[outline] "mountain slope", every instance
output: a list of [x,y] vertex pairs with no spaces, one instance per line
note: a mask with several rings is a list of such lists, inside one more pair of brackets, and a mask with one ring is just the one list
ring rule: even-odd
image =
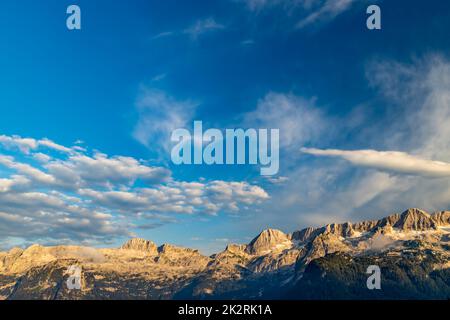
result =
[[[431,215],[421,209],[409,209],[401,214],[394,214],[382,219],[355,223],[332,224],[319,228],[308,228],[288,234],[272,229],[264,230],[248,244],[231,244],[223,251],[209,257],[202,255],[196,250],[165,244],[159,247],[153,242],[142,239],[131,239],[120,248],[104,249],[70,246],[47,247],[34,245],[26,249],[15,248],[0,254],[0,299],[237,299],[276,299],[280,298],[297,299],[407,299],[446,299],[450,297],[450,211],[441,211]],[[382,290],[368,290],[366,286],[367,275],[366,270],[369,265],[378,265],[382,272]],[[67,284],[71,266],[81,267],[81,290],[69,290]]]

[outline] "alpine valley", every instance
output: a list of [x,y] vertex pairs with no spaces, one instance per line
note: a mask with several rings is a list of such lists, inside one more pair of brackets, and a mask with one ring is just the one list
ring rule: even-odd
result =
[[[101,249],[71,246],[46,247],[34,245],[26,249],[14,248],[7,252],[0,252],[0,299],[55,299],[59,300],[72,299],[450,299],[450,211],[442,211],[431,214],[418,209],[410,209],[400,214],[392,214],[380,220],[366,221],[355,223],[331,224],[318,228],[308,228],[288,234],[270,229],[262,232],[248,244],[229,244],[224,251],[208,257],[201,254],[196,250],[166,244],[159,246],[149,240],[131,239],[120,248]],[[368,290],[366,283],[368,276],[366,269],[372,265],[380,266],[381,274],[381,290]],[[69,290],[67,283],[70,267],[75,265],[81,268],[81,290]]]

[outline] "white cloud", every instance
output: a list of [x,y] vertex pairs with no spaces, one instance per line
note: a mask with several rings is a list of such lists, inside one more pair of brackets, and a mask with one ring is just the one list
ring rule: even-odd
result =
[[34,154],[33,155],[34,159],[35,159],[39,162],[43,163],[47,163],[53,158],[51,157],[50,156],[43,153],[36,153]]
[[[35,167],[30,164],[18,162],[12,156],[0,156],[0,164],[28,178],[35,183],[35,186],[74,189],[90,186],[97,186],[110,187],[116,185],[132,185],[138,180],[148,184],[160,183],[169,180],[170,176],[170,171],[162,167],[151,167],[143,164],[134,158],[121,156],[112,157],[99,153],[95,153],[92,157],[85,155],[77,154],[71,155],[66,159],[56,159],[43,163],[41,169]],[[40,155],[38,161],[44,156]]]
[[153,188],[137,188],[132,191],[111,191],[103,192],[90,189],[82,189],[79,191],[80,195],[92,199],[97,205],[127,213],[153,212],[154,213],[208,214],[215,215],[221,211],[236,211],[240,205],[258,204],[269,198],[268,194],[260,187],[251,185],[245,182],[235,182],[213,181],[208,183],[188,182],[173,182],[167,185]]
[[117,236],[125,236],[129,235],[127,229],[113,218],[105,213],[99,212],[94,208],[87,208],[83,202],[75,204],[69,198],[63,197],[59,194],[55,193],[48,193],[31,191],[25,192],[0,192],[0,236],[1,240],[14,237],[33,241],[39,239],[71,239],[75,242],[97,239],[110,239]]
[[31,138],[23,138],[16,135],[12,136],[0,135],[0,144],[9,149],[18,149],[24,153],[28,154],[31,151],[35,150],[41,147],[44,147],[63,152],[70,153],[74,151],[73,148],[69,148],[56,143],[50,140],[45,138],[40,140],[38,140]]
[[24,242],[40,241],[45,243],[88,242],[88,243],[109,241],[118,236],[131,236],[130,230],[136,229],[145,230],[176,221],[174,215],[215,214],[239,211],[243,207],[260,204],[269,198],[268,194],[260,187],[244,182],[207,181],[195,182],[176,181],[170,177],[170,171],[163,167],[148,166],[144,162],[131,157],[106,155],[99,152],[90,155],[85,151],[72,152],[49,156],[44,152],[56,149],[65,150],[48,143],[42,152],[29,154],[38,147],[25,141],[42,141],[33,139],[19,139],[3,136],[5,141],[19,141],[20,145],[27,145],[28,149],[6,147],[11,151],[20,151],[17,157],[0,155],[0,166],[7,170],[1,170],[0,183],[0,239],[5,242],[20,239]]
[[311,148],[302,148],[301,152],[317,156],[321,156],[336,157],[344,159],[356,165],[392,171],[393,172],[417,175],[428,177],[450,177],[450,163],[425,159],[404,152],[392,151],[360,150],[349,151],[345,150],[329,149],[324,150]]
[[100,153],[96,153],[91,157],[84,155],[75,155],[70,157],[66,160],[61,160],[53,161],[45,165],[49,172],[57,179],[63,181],[67,181],[79,187],[83,187],[91,185],[102,185],[106,186],[116,184],[124,184],[128,185],[133,184],[138,179],[147,183],[156,183],[164,181],[168,179],[170,175],[169,170],[161,167],[150,167],[131,157],[118,156],[112,157]]
[[35,139],[27,138],[22,138],[18,136],[10,136],[0,135],[0,143],[4,146],[8,148],[16,148],[20,150],[25,153],[29,153],[30,151],[35,149],[38,147],[38,143]]
[[40,146],[44,146],[58,151],[69,153],[70,153],[74,150],[72,148],[68,148],[59,144],[56,143],[48,139],[43,139],[38,141],[38,145]]
[[5,192],[7,192],[13,190],[18,187],[22,187],[27,185],[31,182],[27,178],[17,175],[15,175],[10,178],[6,179],[0,179],[0,193]]
[[19,173],[24,175],[37,182],[42,184],[49,185],[54,184],[56,180],[53,176],[46,173],[30,165],[18,162],[15,161],[13,157],[9,156],[0,156],[0,164],[10,169],[16,170]]

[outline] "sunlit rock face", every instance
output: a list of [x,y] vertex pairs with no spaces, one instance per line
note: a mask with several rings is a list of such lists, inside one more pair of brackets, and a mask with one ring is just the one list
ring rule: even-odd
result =
[[143,239],[135,238],[131,239],[122,246],[121,248],[127,250],[134,250],[139,251],[146,252],[150,254],[155,254],[155,256],[158,252],[158,248],[156,244],[151,241]]

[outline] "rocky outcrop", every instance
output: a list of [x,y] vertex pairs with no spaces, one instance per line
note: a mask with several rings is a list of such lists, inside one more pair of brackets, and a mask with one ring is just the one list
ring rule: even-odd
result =
[[450,225],[450,211],[439,211],[441,212],[437,212],[432,215],[432,219],[435,221],[438,226],[446,226]]
[[352,224],[349,222],[342,224],[335,224],[335,223],[327,225],[323,228],[322,227],[321,233],[329,233],[334,235],[338,237],[350,237],[354,235],[354,230]]
[[238,254],[241,254],[245,252],[247,248],[247,245],[235,244],[230,244],[226,246],[225,252],[226,252]]
[[323,233],[318,236],[307,245],[302,255],[297,263],[297,269],[301,269],[304,266],[308,264],[313,260],[335,252],[346,252],[350,250],[349,246],[345,243],[340,240],[339,236],[332,233]]
[[251,255],[247,251],[247,245],[229,244],[225,250],[219,253],[212,256],[212,260],[209,267],[215,266],[238,265],[245,266],[251,258]]
[[157,248],[158,255],[155,259],[155,263],[172,266],[176,266],[191,267],[199,269],[205,268],[208,263],[210,259],[207,257],[200,254],[198,250],[187,248],[180,247],[168,244],[165,244]]
[[124,244],[121,248],[121,249],[128,250],[133,250],[145,252],[147,253],[156,255],[158,253],[158,249],[156,244],[151,241],[143,239],[136,238],[132,239],[131,239]]
[[308,227],[308,228],[302,229],[303,230],[293,232],[291,237],[293,241],[294,240],[301,242],[306,242],[310,240],[312,238],[317,235],[320,230],[316,229],[318,228]]
[[300,254],[301,250],[295,249],[291,250],[287,250],[279,254],[270,254],[259,257],[253,260],[247,267],[254,272],[258,273],[271,272],[277,272],[281,270],[288,270],[295,267],[295,264]]
[[377,226],[373,232],[372,238],[380,235],[387,235],[391,234],[394,230],[391,224],[389,223],[384,224],[386,225],[381,226]]
[[370,221],[364,221],[353,224],[353,230],[360,233],[369,232],[375,228],[376,226],[380,224],[380,221],[376,220],[372,220]]
[[5,272],[10,271],[11,268],[14,263],[22,254],[24,250],[20,248],[14,248],[7,252],[0,253],[0,272]]
[[250,254],[256,255],[260,255],[268,253],[274,250],[281,250],[291,247],[292,243],[288,235],[287,235],[281,231],[272,229],[268,229],[260,233],[257,237],[252,240],[246,248],[246,252]]

